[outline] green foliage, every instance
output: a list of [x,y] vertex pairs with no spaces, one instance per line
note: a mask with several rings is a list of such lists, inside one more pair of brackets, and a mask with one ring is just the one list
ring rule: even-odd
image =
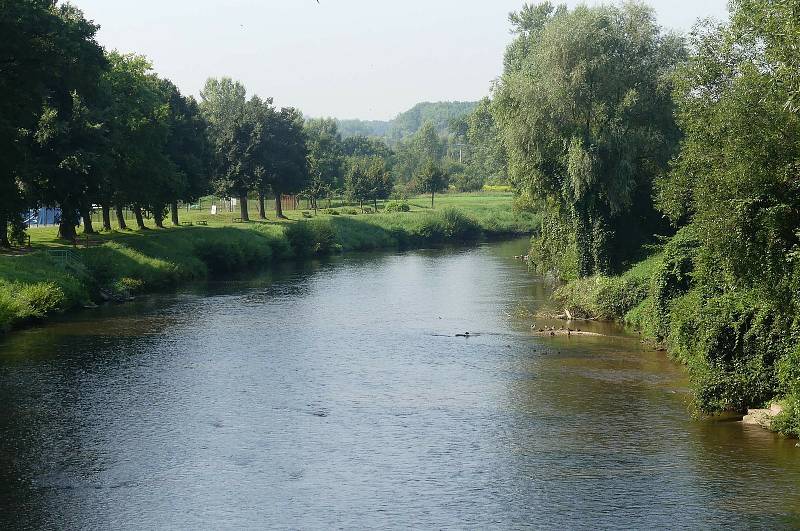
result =
[[307,140],[308,155],[307,159],[310,178],[304,193],[311,201],[315,209],[317,199],[331,193],[333,190],[342,188],[345,162],[341,137],[337,129],[336,121],[331,119],[308,120],[305,124],[305,132]]
[[384,212],[388,213],[397,212],[408,212],[411,210],[410,206],[407,201],[390,201],[385,205]]
[[335,232],[329,223],[322,220],[315,220],[308,222],[299,222],[290,224],[286,230],[285,233],[295,257],[300,258],[306,258],[312,256],[320,256],[329,254],[338,248]]
[[431,206],[433,209],[434,203],[434,197],[436,192],[440,192],[446,189],[448,185],[448,176],[442,168],[430,159],[426,164],[422,165],[414,177],[414,187],[420,193],[426,193],[431,194]]
[[345,191],[350,199],[358,202],[364,212],[363,202],[376,200],[389,198],[393,185],[392,177],[386,167],[385,160],[376,156],[371,157],[356,157],[349,159],[345,180]]
[[661,33],[652,10],[634,2],[617,6],[558,8],[546,3],[528,6],[511,18],[517,38],[507,51],[506,66],[491,107],[503,137],[508,156],[511,181],[519,192],[544,201],[539,204],[547,207],[550,225],[562,225],[558,240],[546,235],[540,254],[547,254],[551,263],[563,263],[559,254],[575,256],[578,276],[618,271],[660,227],[661,219],[653,207],[650,195],[653,179],[664,171],[677,146],[679,132],[674,121],[669,74],[685,53],[680,39]]
[[[425,123],[431,123],[439,135],[445,135],[451,121],[465,116],[471,113],[476,106],[476,102],[423,102],[416,105],[411,109],[400,114],[391,121],[337,120],[337,124],[342,135],[346,139],[357,136],[374,138],[391,142],[392,145],[405,140],[419,131]],[[351,153],[350,156],[374,155],[377,153]]]
[[401,183],[410,183],[426,166],[435,165],[440,166],[445,154],[445,145],[432,123],[428,122],[423,125],[416,133],[398,145],[396,149],[393,170],[397,181]]

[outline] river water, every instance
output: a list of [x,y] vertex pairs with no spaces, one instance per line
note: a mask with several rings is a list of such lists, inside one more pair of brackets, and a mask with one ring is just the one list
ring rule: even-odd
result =
[[[217,282],[76,315],[42,327],[13,334],[0,343],[0,527],[37,529],[406,528],[789,528],[800,525],[800,447],[757,428],[690,418],[684,370],[611,325],[594,325],[607,337],[537,338],[530,333],[531,316],[547,297],[547,284],[530,276],[513,255],[522,253],[525,243],[516,241],[473,248],[339,257],[328,262],[289,266],[255,278]],[[452,337],[469,330],[472,338]]]

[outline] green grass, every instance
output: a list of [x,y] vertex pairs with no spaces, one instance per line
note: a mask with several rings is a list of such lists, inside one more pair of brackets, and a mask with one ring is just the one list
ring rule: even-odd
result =
[[[0,333],[74,307],[109,299],[123,299],[138,293],[167,289],[188,281],[203,279],[215,274],[261,268],[282,260],[302,258],[334,252],[413,247],[475,241],[481,238],[530,233],[538,227],[538,218],[533,215],[513,212],[511,195],[502,193],[446,194],[437,197],[435,210],[430,208],[429,197],[410,199],[411,212],[384,213],[380,203],[378,213],[334,216],[320,212],[308,219],[303,210],[285,211],[289,220],[277,220],[270,211],[270,219],[241,223],[232,222],[239,212],[226,212],[212,216],[209,211],[210,202],[206,199],[204,210],[181,210],[181,221],[207,220],[208,226],[195,225],[157,229],[149,219],[146,230],[114,230],[91,235],[88,247],[83,235],[77,246],[58,239],[55,227],[29,229],[33,251],[18,255],[0,255]],[[62,262],[47,252],[68,249],[77,257],[76,265]],[[258,214],[252,201],[251,218]]]

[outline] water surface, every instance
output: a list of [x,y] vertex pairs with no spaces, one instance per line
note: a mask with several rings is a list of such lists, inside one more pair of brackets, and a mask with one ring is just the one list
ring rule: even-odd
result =
[[[285,268],[254,278],[196,286],[176,294],[143,298],[133,304],[107,307],[8,337],[0,346],[0,528],[181,529],[258,528],[675,528],[789,528],[800,525],[800,448],[767,432],[737,423],[694,420],[687,413],[686,381],[682,369],[611,325],[594,326],[610,338],[536,338],[530,333],[531,315],[545,301],[550,287],[529,275],[513,256],[522,252],[524,241],[468,249],[351,256]],[[473,338],[452,337],[467,330]]]

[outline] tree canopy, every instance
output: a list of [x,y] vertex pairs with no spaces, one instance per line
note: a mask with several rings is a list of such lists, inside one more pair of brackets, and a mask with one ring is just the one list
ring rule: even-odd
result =
[[575,268],[580,276],[617,270],[653,233],[661,220],[650,199],[654,179],[665,172],[681,136],[674,119],[670,74],[686,54],[681,38],[663,33],[656,23],[654,11],[640,4],[594,7],[580,6],[572,10],[545,3],[526,7],[510,16],[516,38],[507,51],[504,72],[496,91],[493,112],[502,134],[508,157],[510,178],[520,192],[546,207],[552,231],[545,232],[540,240],[540,247],[574,248]]

